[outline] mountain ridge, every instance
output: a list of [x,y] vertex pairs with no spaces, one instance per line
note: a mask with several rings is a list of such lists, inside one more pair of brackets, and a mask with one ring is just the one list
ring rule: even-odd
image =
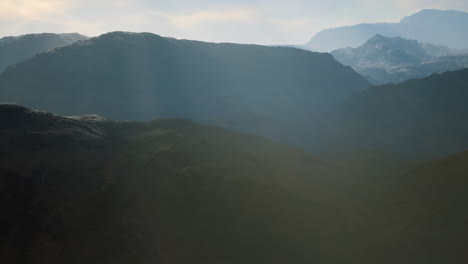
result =
[[38,54],[49,51],[56,48],[68,45],[80,40],[84,40],[88,39],[87,37],[76,33],[65,33],[61,34],[47,33],[42,33],[38,34],[27,34],[19,36],[8,36],[0,39],[0,72],[4,71],[8,67],[20,62],[31,58]]

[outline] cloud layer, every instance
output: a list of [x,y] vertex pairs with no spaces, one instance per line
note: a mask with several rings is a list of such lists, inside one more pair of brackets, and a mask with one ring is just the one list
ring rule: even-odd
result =
[[177,0],[168,1],[154,0],[102,0],[98,1],[86,0],[1,0],[0,5],[0,31],[2,36],[42,32],[78,32],[91,36],[117,30],[155,33],[165,36],[219,42],[229,42],[271,44],[297,44],[306,42],[313,34],[325,28],[365,22],[395,22],[410,14],[426,8],[449,9],[468,11],[468,0],[397,0],[393,1],[371,0],[292,0],[286,1],[268,0],[201,0],[197,1]]

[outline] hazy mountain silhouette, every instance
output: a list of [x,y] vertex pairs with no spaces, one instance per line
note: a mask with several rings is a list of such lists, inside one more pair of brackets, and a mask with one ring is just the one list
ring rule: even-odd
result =
[[468,67],[468,54],[463,54],[463,51],[451,49],[447,47],[424,43],[420,43],[415,40],[408,40],[398,37],[389,38],[380,35],[376,35],[370,39],[363,45],[357,48],[348,48],[336,50],[331,53],[336,59],[345,65],[350,65],[358,72],[372,82],[376,84],[393,83],[398,83],[409,79],[426,77],[434,73],[439,73]]
[[458,49],[464,49],[468,48],[468,13],[457,11],[427,10],[422,11],[402,19],[399,23],[385,23],[365,24],[327,29],[316,34],[305,46],[315,50],[331,52],[329,51],[349,47],[357,47],[361,45],[374,35],[379,34],[390,37],[399,36],[403,38],[416,40]]
[[37,54],[49,51],[55,48],[69,45],[79,40],[84,40],[88,38],[77,33],[61,34],[44,33],[40,34],[30,34],[12,37],[4,37],[0,39],[0,73],[7,67],[30,58]]
[[165,38],[149,33],[135,33],[113,32],[43,54],[9,69],[0,76],[0,101],[12,102],[65,115],[98,114],[114,119],[147,120],[158,118],[186,118],[277,137],[291,130],[301,129],[297,125],[304,124],[312,117],[331,108],[349,96],[371,86],[368,82],[349,67],[342,66],[329,54],[316,53],[293,48],[268,47],[255,45],[219,44]]
[[435,74],[423,79],[413,79],[397,85],[386,85],[374,87],[351,97],[324,117],[321,136],[313,137],[324,149],[340,152],[363,150],[392,153],[400,155],[409,155],[421,157],[440,157],[468,149],[468,125],[465,121],[468,117],[468,107],[466,103],[468,96],[468,69],[440,74]]

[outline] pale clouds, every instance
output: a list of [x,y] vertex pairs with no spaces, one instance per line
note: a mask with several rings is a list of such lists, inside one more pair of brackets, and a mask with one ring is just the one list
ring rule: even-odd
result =
[[170,22],[177,27],[187,29],[192,29],[200,26],[206,23],[233,22],[232,23],[248,21],[254,19],[259,15],[253,10],[245,8],[233,8],[235,9],[214,10],[200,11],[192,13],[184,14],[169,14],[161,12],[155,12],[156,15],[160,15],[167,18]]
[[165,36],[220,42],[256,43],[261,44],[297,44],[306,42],[313,34],[325,28],[365,22],[395,22],[414,12],[428,8],[468,10],[468,0],[396,0],[392,1],[372,0],[291,0],[287,1],[271,0],[201,0],[197,1],[179,0],[166,1],[158,0],[102,0],[98,1],[88,0],[0,0],[0,36],[40,32],[78,32],[92,36],[115,30],[143,32],[151,32]]
[[76,3],[72,1],[50,0],[43,1],[31,0],[0,0],[0,16],[5,17],[9,17],[16,18],[21,21],[39,21],[45,19],[49,16],[53,16],[62,14],[71,8]]

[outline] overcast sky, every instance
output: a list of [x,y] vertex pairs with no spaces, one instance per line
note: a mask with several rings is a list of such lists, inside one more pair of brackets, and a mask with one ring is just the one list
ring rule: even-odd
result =
[[365,22],[397,22],[403,17],[427,8],[448,10],[449,9],[468,12],[468,0],[307,0],[201,0],[197,1],[181,0],[12,0],[0,0],[0,36],[16,35],[41,32],[77,32],[90,36],[95,36],[106,32],[118,30],[140,32],[152,32],[164,36],[218,42],[227,42],[269,44],[301,44],[307,42],[314,34],[322,29]]

